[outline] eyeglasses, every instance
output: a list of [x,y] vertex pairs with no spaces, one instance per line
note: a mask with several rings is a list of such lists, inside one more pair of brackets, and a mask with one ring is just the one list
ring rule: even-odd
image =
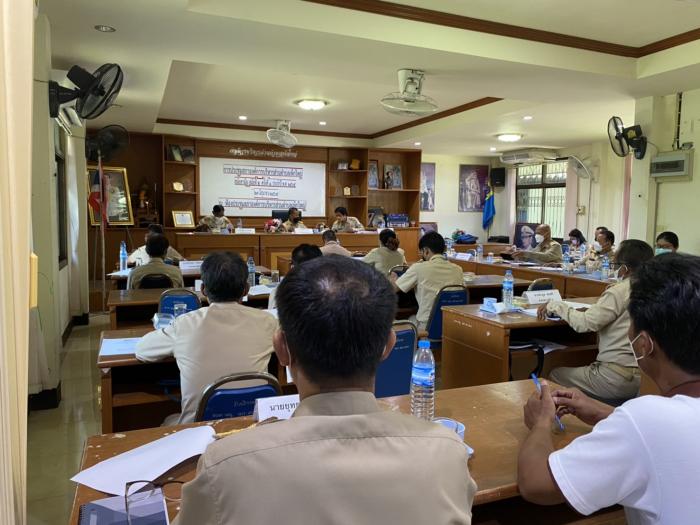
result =
[[166,501],[175,502],[181,502],[183,481],[171,480],[161,483],[154,482],[143,480],[137,480],[126,483],[125,490],[125,509],[128,525],[132,525],[132,516],[130,512],[130,507],[134,508],[140,503],[156,495],[160,490]]
[[617,270],[623,266],[627,266],[626,263],[622,262],[612,262],[614,263],[610,263],[610,269],[613,270]]

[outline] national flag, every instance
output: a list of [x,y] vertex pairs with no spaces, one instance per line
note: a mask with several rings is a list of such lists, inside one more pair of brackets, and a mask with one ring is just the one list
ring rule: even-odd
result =
[[484,230],[488,229],[491,225],[496,214],[494,196],[493,189],[489,183],[488,189],[488,193],[484,204],[482,220],[482,226]]
[[90,173],[90,193],[88,197],[88,203],[93,210],[95,215],[100,214],[103,221],[107,221],[107,189],[106,178],[103,171],[101,162],[99,162],[96,170]]

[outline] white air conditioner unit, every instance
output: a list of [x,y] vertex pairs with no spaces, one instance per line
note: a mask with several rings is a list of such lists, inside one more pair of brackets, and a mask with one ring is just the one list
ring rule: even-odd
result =
[[73,106],[64,106],[60,109],[58,118],[63,124],[69,127],[82,127],[83,123]]
[[533,164],[541,163],[558,157],[555,151],[540,149],[522,149],[503,153],[500,157],[500,163],[510,165]]
[[686,180],[692,179],[693,154],[695,150],[680,150],[665,152],[660,152],[651,159],[650,170],[650,176],[656,178],[682,178]]

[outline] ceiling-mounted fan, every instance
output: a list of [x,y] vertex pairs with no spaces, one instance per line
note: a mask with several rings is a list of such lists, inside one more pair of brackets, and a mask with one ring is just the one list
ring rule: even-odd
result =
[[615,154],[621,157],[626,157],[632,148],[635,158],[639,160],[643,159],[646,153],[647,145],[647,140],[642,131],[641,126],[635,125],[629,127],[625,127],[620,117],[612,116],[608,123],[608,134],[611,146]]
[[289,149],[293,147],[297,144],[297,139],[291,132],[291,121],[287,120],[278,120],[275,128],[268,129],[266,133],[267,138],[271,143],[281,147]]
[[92,74],[77,65],[71,67],[67,74],[68,79],[78,87],[74,89],[66,88],[53,81],[49,81],[49,111],[52,118],[58,117],[60,106],[76,99],[75,110],[81,119],[94,119],[101,115],[112,105],[120,90],[123,82],[123,72],[119,64],[103,64]]
[[430,97],[422,94],[422,86],[425,74],[423,71],[412,69],[398,69],[399,91],[390,93],[384,96],[380,102],[385,109],[391,113],[402,115],[419,116],[426,115],[435,112],[438,108],[436,101]]

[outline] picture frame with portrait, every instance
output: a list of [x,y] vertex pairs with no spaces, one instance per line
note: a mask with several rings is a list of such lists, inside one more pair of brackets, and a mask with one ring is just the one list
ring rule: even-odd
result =
[[374,160],[370,159],[368,163],[368,189],[379,189],[380,187],[379,180],[380,182],[379,173],[379,164],[378,160]]
[[[105,186],[103,190],[105,193],[107,224],[111,226],[134,226],[134,218],[128,181],[127,171],[125,167],[120,167],[102,166],[104,176]],[[92,193],[91,192],[92,181],[99,181],[97,165],[89,165],[87,168],[87,178],[88,194]],[[99,226],[101,221],[99,216],[91,206],[88,206],[90,222],[91,226]]]
[[191,210],[172,210],[173,224],[175,228],[195,228],[195,223],[193,213]]
[[384,180],[384,189],[402,189],[403,187],[402,170],[401,165],[385,164],[383,168]]

